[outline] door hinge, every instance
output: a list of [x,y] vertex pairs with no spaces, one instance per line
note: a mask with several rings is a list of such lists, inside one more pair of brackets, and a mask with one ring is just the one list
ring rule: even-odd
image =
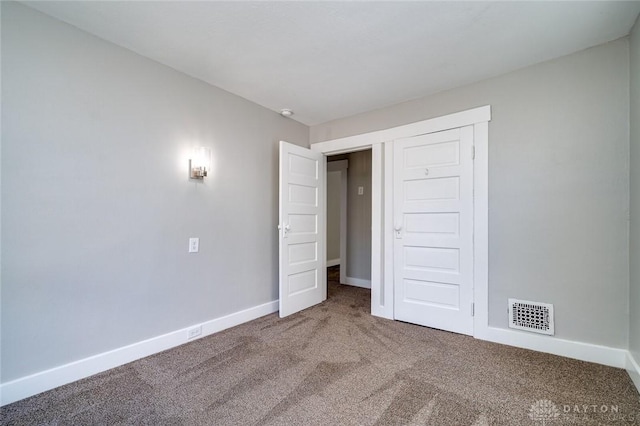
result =
[[475,315],[475,305],[473,301],[471,304],[471,316],[474,317]]
[[475,146],[472,146],[472,160],[475,160],[476,153]]

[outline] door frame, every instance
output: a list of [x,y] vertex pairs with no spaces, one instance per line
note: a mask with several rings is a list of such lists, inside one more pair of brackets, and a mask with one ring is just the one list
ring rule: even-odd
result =
[[491,119],[491,106],[487,105],[452,114],[391,128],[311,144],[311,150],[329,155],[372,149],[372,230],[371,311],[372,315],[394,320],[393,305],[393,177],[393,141],[397,139],[438,132],[455,128],[473,125],[475,154],[473,178],[474,198],[474,242],[473,249],[474,265],[473,269],[474,279],[474,337],[483,338],[489,333],[488,314],[488,123]]
[[[348,179],[348,160],[339,160],[335,161],[327,162],[327,176],[329,172],[340,172],[340,226],[339,224],[340,240],[339,242],[340,246],[340,256],[339,261],[341,266],[340,271],[340,283],[346,283],[347,243],[347,203],[348,195],[347,191]],[[324,194],[329,194],[326,190]]]

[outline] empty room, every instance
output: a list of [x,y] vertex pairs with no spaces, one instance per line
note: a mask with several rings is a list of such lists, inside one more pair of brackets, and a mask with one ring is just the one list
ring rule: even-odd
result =
[[638,424],[640,414],[640,1],[540,2],[337,1],[1,1],[0,6],[0,190],[0,424],[371,425],[465,425]]

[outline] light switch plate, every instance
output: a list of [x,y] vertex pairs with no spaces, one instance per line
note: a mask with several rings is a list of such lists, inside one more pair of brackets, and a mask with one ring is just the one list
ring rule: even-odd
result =
[[199,250],[199,238],[190,238],[189,241],[189,253],[197,253]]
[[359,186],[358,189],[358,195],[363,195],[364,193],[364,188],[363,186]]

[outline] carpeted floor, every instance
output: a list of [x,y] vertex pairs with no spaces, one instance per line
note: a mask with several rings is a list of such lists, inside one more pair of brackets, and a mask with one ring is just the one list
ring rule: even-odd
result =
[[369,316],[369,290],[336,284],[336,269],[330,271],[329,299],[324,303],[284,319],[274,314],[4,407],[0,411],[1,424],[69,424],[92,425],[135,424],[160,425],[420,425],[481,425],[640,424],[640,398],[626,372],[622,370],[481,341],[469,337]]

